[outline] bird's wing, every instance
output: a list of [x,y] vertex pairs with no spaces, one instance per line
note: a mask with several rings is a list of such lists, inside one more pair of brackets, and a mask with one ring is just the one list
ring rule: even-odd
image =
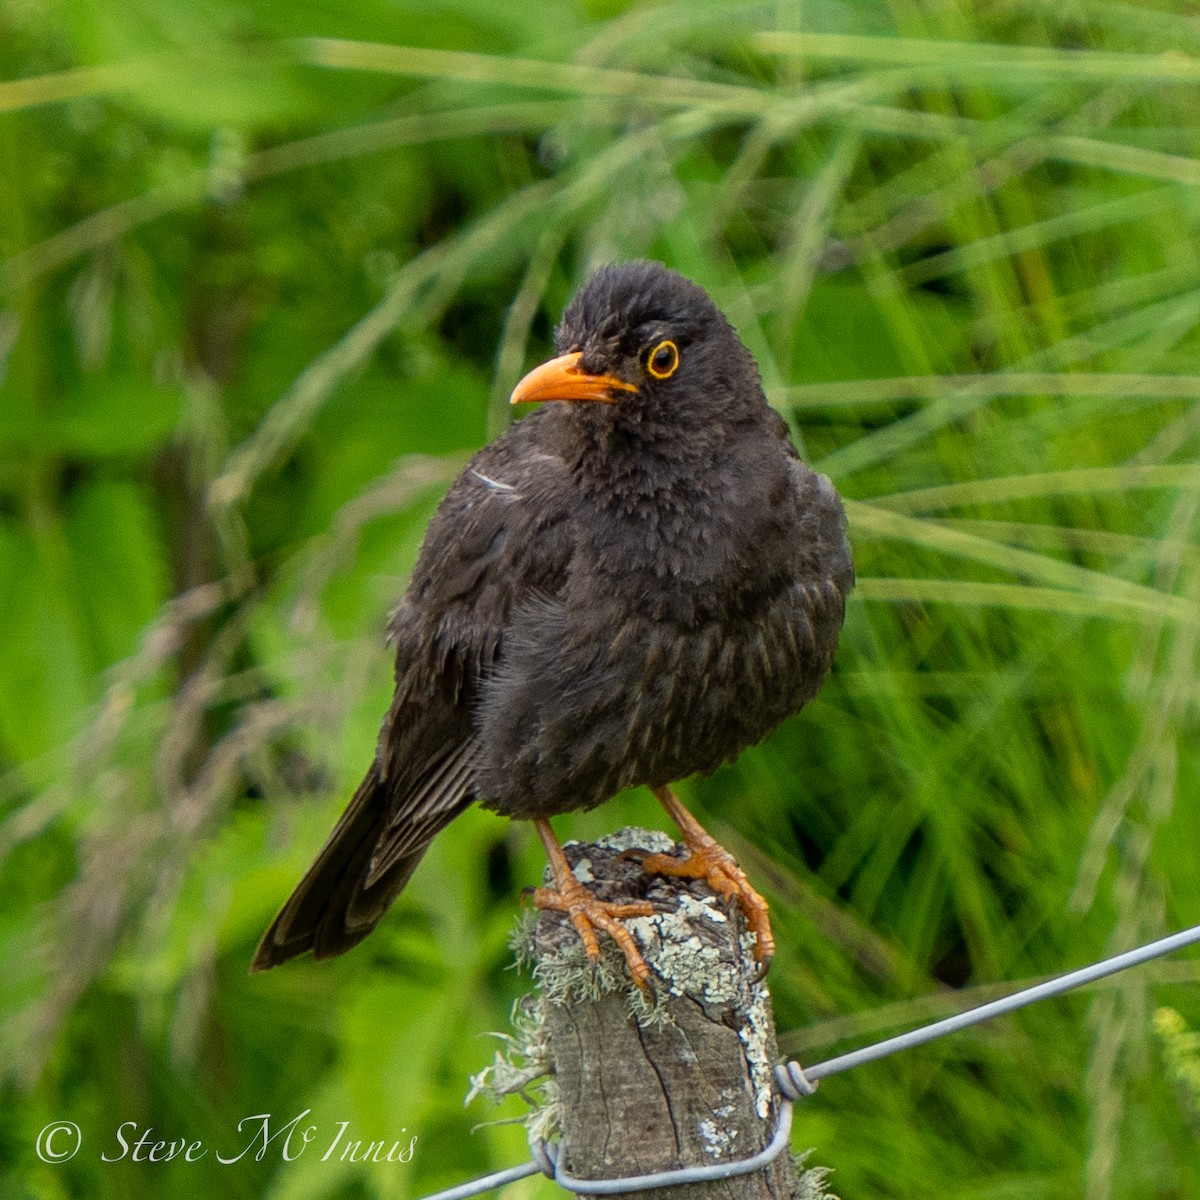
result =
[[802,536],[799,552],[803,555],[802,572],[815,581],[831,587],[844,611],[845,599],[853,587],[855,578],[845,514],[840,497],[829,478],[812,470],[799,461],[789,463],[792,488]]
[[561,460],[538,449],[527,419],[475,456],[451,488],[429,526],[410,584],[388,627],[396,649],[396,692],[380,733],[375,761],[317,858],[262,941],[254,969],[264,969],[310,949],[319,957],[341,953],[365,937],[400,893],[435,835],[475,799],[477,742],[474,711],[480,683],[500,656],[512,612],[533,596],[551,594],[560,587],[573,549],[556,496],[567,471]]
[[471,737],[451,747],[430,763],[423,778],[416,787],[410,790],[377,837],[362,885],[365,890],[371,889],[401,862],[423,851],[435,835],[470,802],[474,782],[472,770],[476,739]]
[[424,845],[475,796],[476,706],[480,686],[500,657],[515,612],[533,599],[560,591],[575,546],[567,530],[561,497],[568,471],[561,459],[538,448],[536,419],[527,419],[478,453],[453,484],[428,529],[408,588],[388,627],[396,648],[396,695],[381,732],[377,756],[380,773],[388,785],[389,821],[370,863],[368,885],[387,871],[390,864]]

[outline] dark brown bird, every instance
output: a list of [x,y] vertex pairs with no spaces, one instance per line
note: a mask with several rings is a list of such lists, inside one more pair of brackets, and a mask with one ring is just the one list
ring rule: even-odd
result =
[[557,813],[599,805],[627,786],[648,785],[680,827],[691,856],[650,855],[647,870],[703,877],[745,909],[763,970],[774,952],[766,906],[734,861],[676,800],[667,785],[694,772],[708,773],[763,737],[817,694],[830,668],[853,576],[842,507],[832,484],[800,462],[782,419],[767,406],[754,359],[703,289],[657,263],[641,261],[599,269],[569,304],[556,335],[559,356],[532,371],[517,385],[512,402],[550,401],[476,454],[452,486],[428,528],[410,584],[389,625],[396,644],[396,693],[382,726],[374,762],[319,855],[258,946],[253,969],[266,969],[310,950],[318,960],[347,951],[371,931],[407,883],[434,835],[473,802],[535,823],[548,853],[556,886],[535,891],[537,905],[567,911],[594,959],[597,927],[618,940],[640,985],[649,972],[620,918],[649,912],[647,905],[615,906],[599,902],[571,873],[548,820]]

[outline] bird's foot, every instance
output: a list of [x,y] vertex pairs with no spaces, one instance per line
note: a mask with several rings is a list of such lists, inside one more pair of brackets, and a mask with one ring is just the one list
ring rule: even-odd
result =
[[729,852],[706,833],[685,830],[685,840],[689,853],[682,859],[668,853],[643,853],[636,851],[626,851],[627,856],[639,858],[644,869],[651,873],[676,877],[702,879],[729,904],[736,900],[745,915],[749,930],[755,935],[754,956],[759,965],[755,980],[760,980],[765,974],[774,956],[775,942],[770,926],[768,903],[751,885],[746,875]]
[[597,928],[609,934],[623,952],[634,983],[643,991],[647,990],[650,969],[628,929],[621,922],[624,918],[654,915],[655,910],[650,902],[615,903],[598,899],[571,874],[555,888],[538,887],[530,890],[534,905],[539,909],[566,912],[582,942],[593,972],[599,963],[600,951],[596,933]]

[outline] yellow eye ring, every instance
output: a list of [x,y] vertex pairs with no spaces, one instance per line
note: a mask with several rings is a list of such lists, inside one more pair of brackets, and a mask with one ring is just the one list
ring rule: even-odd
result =
[[651,376],[660,380],[668,378],[675,373],[679,365],[680,357],[677,345],[671,339],[665,339],[652,348],[646,359],[646,369]]

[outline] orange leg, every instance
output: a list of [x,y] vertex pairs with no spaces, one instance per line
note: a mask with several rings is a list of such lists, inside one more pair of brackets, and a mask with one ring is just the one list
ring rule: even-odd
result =
[[648,901],[620,904],[599,900],[577,880],[547,819],[533,821],[546,850],[555,884],[554,888],[534,888],[532,894],[534,905],[540,909],[566,912],[582,941],[588,958],[594,967],[598,962],[600,953],[595,931],[598,927],[609,934],[624,953],[632,978],[639,988],[646,989],[650,970],[628,930],[620,922],[621,918],[653,915],[654,908]]
[[745,914],[748,926],[755,936],[754,957],[760,963],[758,979],[765,974],[774,955],[775,943],[770,927],[768,904],[751,885],[731,854],[716,842],[667,787],[652,789],[656,797],[679,828],[690,853],[683,860],[668,854],[651,854],[642,859],[643,868],[653,873],[679,877],[705,879],[712,888],[730,901],[737,899]]

